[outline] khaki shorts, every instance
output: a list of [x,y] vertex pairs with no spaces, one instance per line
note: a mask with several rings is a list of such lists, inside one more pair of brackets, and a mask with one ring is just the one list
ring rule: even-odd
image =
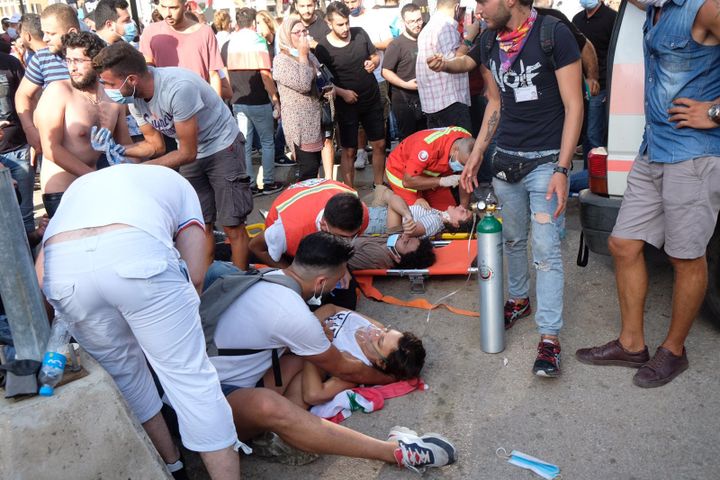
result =
[[253,198],[250,189],[250,179],[245,170],[243,137],[241,133],[231,145],[209,156],[180,167],[180,173],[191,183],[199,198],[205,223],[209,224],[217,222],[222,226],[232,227],[244,224],[253,207]]
[[672,164],[649,162],[647,155],[639,155],[636,159],[627,180],[627,187],[612,235],[619,238],[642,240],[658,248],[663,248],[669,256],[681,259],[693,259],[702,257],[714,232],[720,204],[720,156],[707,156]]

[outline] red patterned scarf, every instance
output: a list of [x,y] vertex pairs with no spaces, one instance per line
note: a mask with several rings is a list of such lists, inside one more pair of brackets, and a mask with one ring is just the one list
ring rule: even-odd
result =
[[504,30],[498,33],[496,38],[499,44],[499,52],[501,63],[501,72],[508,72],[512,64],[517,56],[521,51],[527,39],[528,34],[531,30],[534,23],[537,18],[537,11],[533,8],[528,18],[516,30],[512,31]]

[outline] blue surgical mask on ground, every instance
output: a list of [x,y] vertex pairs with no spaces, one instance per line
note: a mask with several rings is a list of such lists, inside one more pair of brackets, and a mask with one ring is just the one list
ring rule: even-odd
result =
[[560,469],[558,466],[548,463],[526,454],[513,450],[508,456],[505,449],[501,447],[496,450],[496,453],[499,457],[507,459],[508,463],[512,464],[531,471],[547,480],[557,479],[560,474]]
[[105,89],[105,92],[112,101],[116,103],[123,104],[132,104],[134,100],[135,88],[133,86],[133,93],[129,96],[123,96],[120,90],[124,86],[127,81],[129,77],[126,78],[122,85],[117,89]]
[[587,10],[591,10],[595,8],[599,4],[599,0],[580,0],[580,4],[583,8]]
[[462,172],[464,168],[463,164],[453,157],[451,157],[449,161],[449,165],[452,171],[456,173]]
[[136,24],[132,22],[125,25],[125,31],[122,37],[124,41],[128,42],[132,42],[136,38],[138,31]]

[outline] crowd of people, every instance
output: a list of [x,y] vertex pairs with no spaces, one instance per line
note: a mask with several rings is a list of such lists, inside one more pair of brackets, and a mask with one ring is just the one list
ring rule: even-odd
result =
[[[504,252],[508,261],[508,298],[504,310],[506,329],[531,313],[528,241],[537,278],[535,320],[540,338],[532,372],[541,377],[559,377],[564,283],[561,241],[571,165],[579,143],[586,152],[606,142],[607,54],[616,13],[598,0],[581,0],[583,10],[570,20],[547,4],[533,6],[532,0],[480,0],[467,16],[457,0],[372,6],[365,0],[334,1],[322,12],[314,0],[295,0],[281,16],[243,7],[233,17],[219,9],[209,24],[194,2],[160,0],[145,26],[134,23],[126,0],[99,0],[91,13],[61,3],[8,20],[1,42],[11,46],[0,57],[6,88],[0,92],[0,159],[16,181],[24,225],[32,244],[42,243],[37,259],[38,279],[55,315],[69,319],[72,336],[109,372],[175,478],[185,478],[183,462],[171,432],[201,456],[212,479],[239,478],[238,449],[264,445],[258,436],[271,431],[269,447],[303,455],[332,454],[380,460],[416,471],[455,463],[456,448],[445,437],[395,426],[382,441],[314,416],[307,410],[349,388],[417,379],[427,357],[421,339],[354,312],[357,299],[351,271],[371,268],[426,268],[436,261],[430,238],[447,228],[460,228],[471,219],[468,203],[492,189],[503,206]],[[646,387],[662,386],[688,367],[684,343],[704,290],[704,251],[713,229],[700,232],[686,222],[701,209],[714,226],[720,204],[714,166],[720,154],[720,86],[707,74],[720,64],[720,25],[717,2],[636,0],[648,12],[646,106],[649,126],[610,245],[616,260],[623,329],[618,341],[576,352],[582,362],[639,367],[634,383]],[[643,243],[666,247],[677,273],[676,293],[689,309],[674,308],[669,336],[652,359],[643,341]],[[255,196],[276,194],[261,233],[250,239],[246,227]],[[363,202],[355,186],[355,171],[372,164],[372,194]],[[33,186],[37,171],[47,217],[36,222],[33,213]],[[232,262],[216,263],[216,229],[224,230]],[[270,266],[249,286],[243,273],[255,264]],[[291,185],[282,184],[275,169],[290,166],[297,172]],[[255,176],[252,157],[258,149],[262,173]],[[667,44],[663,35],[694,40]],[[339,152],[339,176],[334,179],[336,148]]]

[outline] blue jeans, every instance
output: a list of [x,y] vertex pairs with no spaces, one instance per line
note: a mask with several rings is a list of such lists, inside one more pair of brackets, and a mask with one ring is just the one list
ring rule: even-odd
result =
[[536,285],[537,308],[535,319],[540,334],[558,335],[563,325],[562,317],[564,280],[560,233],[563,218],[554,219],[552,215],[557,207],[557,199],[554,195],[550,201],[545,199],[548,185],[553,174],[554,163],[547,163],[539,166],[519,182],[513,184],[494,178],[493,183],[494,190],[502,206],[504,251],[508,266],[508,285],[510,298],[522,298],[529,297],[529,270],[527,254],[528,230],[532,227],[532,244],[533,262],[537,272]]
[[245,159],[247,172],[252,176],[252,138],[257,131],[261,144],[263,175],[263,183],[274,183],[274,163],[275,149],[273,111],[271,102],[263,105],[256,105],[234,104],[233,111],[237,119],[239,128],[246,139],[245,148]]
[[586,131],[586,147],[588,151],[593,148],[606,145],[605,139],[607,127],[606,124],[606,114],[607,90],[601,90],[598,95],[589,97]]
[[0,154],[0,163],[9,169],[11,176],[17,183],[18,189],[22,199],[20,206],[21,213],[26,231],[30,232],[35,230],[34,214],[33,207],[33,197],[35,169],[30,166],[29,147],[25,145],[14,150]]

